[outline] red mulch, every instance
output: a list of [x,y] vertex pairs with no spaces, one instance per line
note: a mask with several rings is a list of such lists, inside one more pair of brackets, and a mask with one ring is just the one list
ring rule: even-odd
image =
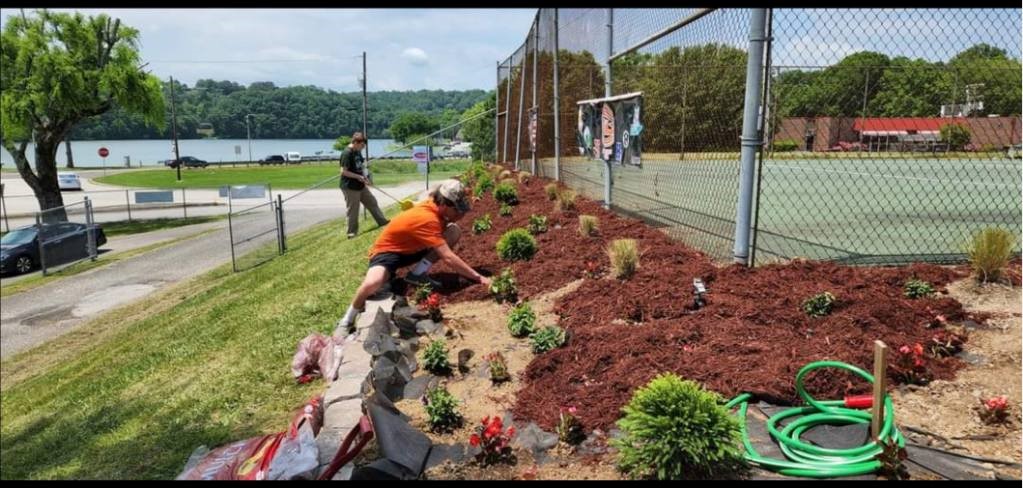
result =
[[[745,391],[777,404],[798,403],[794,385],[796,372],[807,363],[828,359],[841,360],[871,371],[873,340],[885,340],[894,355],[900,346],[928,342],[937,329],[925,327],[940,313],[952,322],[967,318],[960,303],[942,295],[946,284],[969,274],[967,269],[918,264],[904,267],[870,268],[801,261],[750,269],[739,266],[716,267],[709,258],[634,219],[618,216],[579,196],[577,212],[557,215],[542,188],[551,181],[534,177],[518,187],[520,203],[511,217],[500,217],[493,195],[487,194],[460,223],[464,237],[456,251],[471,266],[494,275],[507,265],[496,256],[496,242],[507,229],[526,226],[531,213],[548,215],[551,229],[538,237],[539,249],[532,261],[511,263],[522,299],[556,289],[582,276],[586,261],[599,262],[604,276],[586,280],[580,288],[560,299],[555,308],[571,338],[566,346],[536,357],[524,373],[525,385],[516,395],[515,414],[549,429],[555,426],[560,406],[575,405],[587,430],[611,428],[634,390],[661,372],[673,371],[729,398]],[[626,282],[607,278],[606,244],[616,238],[637,238],[643,253],[637,274]],[[836,370],[822,370],[808,376],[807,389],[819,399],[837,399],[848,393],[862,393],[870,389],[864,381]],[[488,300],[488,291],[479,285],[456,285],[455,275],[442,262],[431,273],[450,287],[447,301]],[[833,312],[824,318],[810,318],[801,309],[802,300],[827,290],[838,298]],[[931,282],[939,291],[938,298],[914,300],[903,297],[902,284],[911,276]],[[949,380],[963,363],[954,357],[939,360],[926,357],[927,377]],[[586,239],[577,233],[579,213],[599,216],[600,236]],[[693,310],[692,278],[701,277],[709,289],[706,308]],[[489,212],[495,226],[480,236],[471,234],[472,220]]]

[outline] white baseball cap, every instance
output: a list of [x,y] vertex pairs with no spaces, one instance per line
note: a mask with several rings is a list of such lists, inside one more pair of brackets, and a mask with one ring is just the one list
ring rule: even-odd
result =
[[455,204],[456,209],[460,212],[464,213],[468,212],[471,208],[469,200],[466,196],[464,188],[461,182],[456,180],[447,180],[439,185],[437,191],[441,196]]

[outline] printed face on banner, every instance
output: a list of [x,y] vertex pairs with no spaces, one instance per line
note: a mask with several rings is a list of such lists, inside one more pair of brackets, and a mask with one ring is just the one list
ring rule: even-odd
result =
[[589,158],[636,166],[641,166],[642,131],[641,114],[642,99],[641,95],[626,99],[580,105],[577,116],[577,143],[580,155]]

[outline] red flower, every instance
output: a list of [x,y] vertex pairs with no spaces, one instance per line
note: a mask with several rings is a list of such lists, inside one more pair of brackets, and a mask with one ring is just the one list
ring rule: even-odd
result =
[[470,437],[469,442],[471,446],[475,447],[479,446],[480,442],[480,437],[476,434],[472,434]]
[[984,402],[985,407],[989,410],[1005,410],[1008,406],[1007,402],[1007,398],[1004,396],[998,396],[989,399]]
[[514,427],[513,425],[511,428],[510,426],[507,432],[507,435],[509,438],[514,437],[516,431]]
[[924,351],[923,347],[920,343],[916,343],[913,347],[913,351],[914,355],[918,356],[922,356]]

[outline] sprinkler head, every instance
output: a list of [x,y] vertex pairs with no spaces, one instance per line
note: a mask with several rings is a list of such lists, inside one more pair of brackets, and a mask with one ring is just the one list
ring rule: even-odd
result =
[[706,300],[704,295],[707,293],[707,290],[704,283],[698,278],[694,278],[693,281],[694,305],[694,309],[700,309],[706,305]]

